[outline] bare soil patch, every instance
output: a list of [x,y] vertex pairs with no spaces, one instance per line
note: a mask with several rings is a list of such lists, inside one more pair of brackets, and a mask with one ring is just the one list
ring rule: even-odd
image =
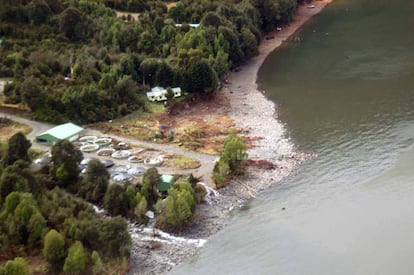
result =
[[103,122],[97,123],[91,126],[107,134],[126,136],[140,140],[162,143],[174,143],[185,148],[203,153],[212,154],[217,154],[221,152],[223,148],[223,141],[231,129],[235,127],[234,121],[228,116],[229,108],[229,101],[226,95],[222,91],[218,91],[213,94],[204,97],[194,94],[189,96],[184,100],[177,102],[167,104],[166,108],[162,103],[148,103],[149,108],[147,112],[139,111],[120,119],[117,119],[111,122]]
[[140,15],[140,13],[126,12],[119,11],[115,11],[117,17],[122,18],[128,19],[128,17],[135,19],[133,20],[138,20]]
[[32,131],[32,129],[30,126],[13,121],[7,118],[1,117],[0,120],[0,141],[2,142],[6,142],[15,134],[19,132],[21,132],[25,134],[26,135]]
[[171,9],[171,8],[176,6],[179,2],[170,2],[172,3],[168,3],[167,6],[167,10]]
[[223,149],[223,140],[228,134],[230,130],[236,126],[233,120],[228,116],[229,108],[229,101],[226,95],[222,91],[218,91],[206,98],[194,95],[187,100],[175,105],[169,109],[169,114],[159,118],[160,122],[167,126],[174,131],[174,138],[183,146],[189,149],[209,154],[219,154]]

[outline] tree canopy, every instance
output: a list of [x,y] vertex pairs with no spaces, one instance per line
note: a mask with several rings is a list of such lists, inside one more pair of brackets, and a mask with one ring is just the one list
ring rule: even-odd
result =
[[225,186],[228,182],[232,176],[243,174],[243,163],[247,158],[246,147],[242,138],[238,136],[236,132],[232,131],[229,135],[224,142],[224,150],[222,153],[218,162],[216,162],[213,172],[215,183],[218,188]]
[[[219,80],[232,68],[241,64],[258,53],[258,45],[264,33],[292,20],[299,0],[228,0],[224,1],[184,0],[168,10],[164,1],[122,0],[34,0],[30,1],[8,1],[0,9],[0,35],[4,38],[0,50],[0,76],[11,77],[15,80],[5,91],[7,103],[25,103],[30,109],[34,118],[58,123],[70,120],[80,123],[102,121],[124,115],[144,106],[137,94],[148,91],[148,85],[179,86],[186,92],[208,92],[216,88]],[[115,15],[118,11],[140,12],[135,14]]]
[[53,175],[58,181],[61,185],[65,187],[76,183],[78,179],[79,173],[79,164],[83,157],[81,151],[74,147],[73,143],[72,143],[67,140],[61,140],[54,145],[51,150],[52,156],[52,161],[53,165],[51,169]]
[[[0,249],[4,264],[0,268],[0,274],[30,274],[29,268],[24,260],[15,257],[25,254],[28,258],[35,257],[48,263],[48,272],[57,273],[82,274],[91,270],[98,274],[105,269],[110,262],[127,260],[131,246],[130,237],[125,219],[121,217],[104,219],[97,214],[90,203],[85,201],[82,197],[101,205],[107,192],[108,178],[108,173],[100,161],[91,161],[84,177],[79,178],[78,162],[82,159],[82,154],[68,141],[60,141],[52,147],[52,157],[53,163],[49,169],[32,170],[29,161],[27,151],[30,144],[22,134],[15,134],[5,146],[7,150],[1,151],[4,162],[0,163]],[[125,202],[125,213],[120,213],[127,217],[135,217],[134,211],[137,204],[135,199],[139,189],[130,185],[122,189]],[[72,176],[64,179],[60,173]],[[118,269],[120,273],[123,268],[120,264]],[[80,188],[85,185],[84,189]]]
[[30,159],[28,154],[28,150],[31,146],[31,141],[27,140],[24,134],[20,132],[18,132],[9,139],[8,145],[7,152],[3,160],[4,165],[10,165],[14,163],[14,162],[18,160],[22,160],[29,161]]
[[65,243],[63,236],[58,232],[53,229],[47,233],[44,240],[44,245],[43,252],[44,256],[48,262],[51,266],[56,267],[60,265],[64,260],[66,256]]

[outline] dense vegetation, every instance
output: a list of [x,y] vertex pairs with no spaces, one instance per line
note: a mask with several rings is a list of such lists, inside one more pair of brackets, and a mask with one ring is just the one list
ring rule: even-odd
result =
[[[178,230],[190,222],[197,202],[201,202],[205,194],[205,189],[196,184],[197,180],[192,177],[187,181],[181,181],[172,188],[169,195],[158,193],[157,186],[160,177],[156,168],[151,168],[144,175],[142,185],[109,183],[108,172],[99,160],[90,161],[85,174],[80,175],[78,166],[83,157],[81,153],[70,141],[62,140],[52,147],[52,164],[36,170],[31,163],[28,153],[31,143],[20,133],[16,133],[2,152],[2,165],[0,165],[0,263],[7,261],[0,269],[0,274],[26,274],[27,264],[23,258],[41,256],[47,262],[47,266],[40,267],[39,271],[54,274],[61,272],[73,274],[99,274],[108,273],[108,269],[115,262],[123,268],[122,263],[127,261],[130,251],[131,241],[125,218],[140,223],[146,223],[148,219],[146,214],[149,209],[159,215],[157,226],[169,230]],[[103,206],[113,218],[98,216],[91,203]],[[21,269],[23,273],[12,273]],[[170,208],[171,204],[177,207]]]
[[[150,86],[159,85],[166,87],[180,86],[185,92],[211,92],[217,87],[219,80],[231,69],[256,54],[263,33],[291,20],[299,0],[184,0],[168,10],[164,1],[127,0],[4,0],[0,6],[0,77],[12,77],[14,82],[5,88],[6,102],[11,103],[22,103],[30,108],[34,118],[58,123],[68,120],[81,123],[112,119],[143,107],[141,94],[148,90]],[[138,21],[131,17],[117,18],[114,9],[140,12]],[[201,23],[197,28],[190,27],[186,23]],[[174,23],[185,23],[180,27],[176,27]]]
[[75,274],[94,268],[102,269],[102,262],[99,268],[94,265],[102,259],[119,259],[122,263],[122,258],[128,258],[131,241],[127,229],[127,222],[121,217],[103,219],[97,215],[90,204],[83,200],[76,197],[65,190],[76,183],[78,179],[77,163],[81,158],[81,154],[63,142],[67,149],[56,155],[56,150],[52,150],[54,165],[37,171],[32,169],[27,151],[32,144],[19,132],[11,138],[7,147],[2,154],[2,165],[0,171],[0,262],[10,259],[4,266],[5,274],[29,274],[27,273],[12,273],[20,268],[24,271],[25,260],[14,257],[26,257],[42,255],[49,265],[48,271],[52,273],[62,270]]
[[233,176],[242,175],[244,171],[243,166],[244,162],[247,158],[246,146],[241,138],[235,132],[231,132],[224,142],[224,149],[221,155],[219,161],[215,165],[213,173],[216,187],[220,188],[228,184],[230,180]]

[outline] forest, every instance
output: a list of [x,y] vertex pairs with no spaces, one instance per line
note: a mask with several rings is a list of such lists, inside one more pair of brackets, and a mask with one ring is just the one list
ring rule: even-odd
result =
[[[145,173],[141,184],[110,184],[108,171],[99,160],[91,160],[84,174],[79,172],[79,165],[84,156],[71,142],[64,140],[57,143],[51,149],[51,164],[38,166],[31,162],[30,143],[20,131],[11,137],[8,143],[2,146],[0,172],[0,274],[30,274],[25,272],[21,273],[14,271],[22,269],[43,274],[56,274],[61,272],[73,274],[107,274],[113,271],[124,272],[128,269],[131,241],[127,223],[147,224],[149,217],[145,214],[150,210],[157,215],[157,227],[167,231],[179,230],[190,222],[197,204],[202,202],[206,193],[205,188],[193,177],[179,180],[167,193],[161,194],[157,188],[160,176],[156,168],[150,168]],[[95,210],[95,206],[105,209],[106,215],[100,214]],[[37,264],[30,263],[37,258]]]
[[[58,123],[70,120],[79,123],[89,123],[116,118],[137,110],[145,110],[145,92],[155,85],[166,87],[180,86],[184,92],[208,94],[214,91],[227,73],[258,53],[258,46],[265,33],[289,22],[295,13],[299,0],[192,0],[170,3],[162,1],[124,0],[3,0],[0,9],[0,77],[12,79],[12,83],[7,84],[4,89],[5,103],[18,104],[28,109],[34,119]],[[116,16],[119,11],[137,12],[138,17],[130,16]],[[200,24],[190,28],[190,24]]]

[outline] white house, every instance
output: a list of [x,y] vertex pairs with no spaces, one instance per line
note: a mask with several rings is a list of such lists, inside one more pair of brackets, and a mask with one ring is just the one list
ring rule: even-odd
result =
[[180,24],[178,23],[174,25],[177,27],[182,27],[183,25],[187,25],[193,28],[198,28],[200,24],[199,23],[197,24]]
[[179,87],[175,87],[171,89],[173,93],[173,95],[176,99],[176,97],[180,97],[182,94],[181,88]]
[[5,87],[7,84],[10,84],[14,81],[10,80],[0,80],[0,93],[1,93],[3,92]]
[[[168,92],[165,88],[156,86],[158,87],[153,87],[150,92],[147,92],[147,99],[153,102],[158,101],[165,101],[169,98],[167,98]],[[175,98],[178,97],[179,97],[182,95],[180,87],[175,87],[171,89]]]
[[156,86],[158,87],[153,87],[150,92],[147,92],[147,96],[149,100],[153,102],[158,101],[163,101],[167,100],[167,90],[161,87]]

